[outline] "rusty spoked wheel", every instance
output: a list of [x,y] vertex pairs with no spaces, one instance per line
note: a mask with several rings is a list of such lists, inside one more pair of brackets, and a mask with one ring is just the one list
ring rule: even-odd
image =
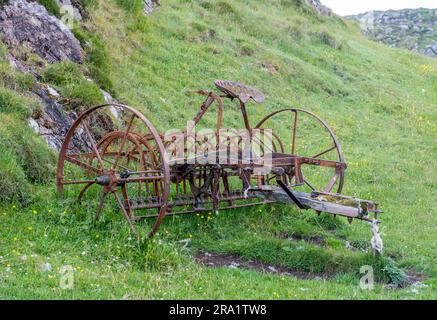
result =
[[[70,191],[77,193],[80,203],[90,189],[101,188],[94,220],[99,219],[108,196],[112,195],[116,203],[119,207],[131,230],[139,236],[139,228],[134,225],[136,218],[133,211],[139,204],[152,199],[157,204],[153,210],[158,210],[156,220],[144,221],[140,229],[150,238],[157,232],[168,210],[168,204],[170,176],[169,167],[162,139],[148,119],[138,111],[126,105],[114,104],[107,104],[91,108],[80,115],[68,131],[60,151],[57,174],[57,184],[58,192],[62,193],[67,186]],[[114,117],[114,111],[118,112],[118,117]],[[95,198],[96,189],[91,195]]]
[[[302,171],[303,181],[296,181],[296,177],[290,172],[290,179],[286,182],[291,186],[295,188],[300,188],[312,191],[335,193],[341,193],[343,188],[344,180],[344,172],[346,167],[341,146],[332,129],[319,117],[313,113],[302,109],[292,109],[290,108],[277,111],[270,114],[260,121],[255,128],[260,129],[268,129],[272,132],[271,137],[272,142],[270,147],[265,149],[263,153],[274,152],[289,154],[299,157],[305,157],[310,160],[302,164]],[[335,167],[331,166],[317,165],[311,163],[310,159],[325,160],[338,163]]]

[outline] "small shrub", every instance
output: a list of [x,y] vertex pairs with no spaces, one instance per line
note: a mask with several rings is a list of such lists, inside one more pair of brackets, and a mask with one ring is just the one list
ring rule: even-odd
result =
[[394,261],[390,258],[388,258],[384,257],[383,259],[382,257],[382,263],[383,265],[382,272],[386,278],[387,277],[390,282],[391,283],[400,286],[407,280],[407,276],[403,270],[396,266]]

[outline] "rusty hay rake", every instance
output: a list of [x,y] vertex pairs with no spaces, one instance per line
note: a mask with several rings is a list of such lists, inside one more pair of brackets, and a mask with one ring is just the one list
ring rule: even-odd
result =
[[[83,202],[87,191],[97,187],[101,189],[94,220],[99,219],[108,196],[113,197],[132,230],[137,233],[137,221],[144,221],[141,228],[147,237],[153,237],[166,216],[241,208],[272,203],[281,203],[295,205],[301,209],[312,209],[319,213],[323,212],[345,217],[350,221],[358,219],[370,222],[375,226],[378,222],[379,207],[375,202],[342,195],[346,166],[340,143],[334,133],[323,120],[311,112],[295,108],[286,108],[274,111],[252,127],[246,108],[247,102],[261,103],[266,99],[261,92],[242,84],[228,81],[214,81],[219,93],[201,90],[194,92],[204,97],[200,110],[184,131],[175,130],[164,135],[159,133],[148,119],[136,109],[122,104],[109,104],[93,107],[80,114],[66,134],[59,156],[57,175],[57,186],[60,193],[68,186],[78,193],[78,202]],[[237,129],[224,129],[224,99],[236,100],[242,116],[241,128]],[[210,130],[197,130],[204,115],[216,106],[215,128]]]

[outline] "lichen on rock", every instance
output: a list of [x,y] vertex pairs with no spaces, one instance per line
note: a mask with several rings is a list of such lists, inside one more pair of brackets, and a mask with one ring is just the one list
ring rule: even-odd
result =
[[0,13],[0,32],[3,42],[10,48],[22,46],[28,49],[50,63],[66,60],[70,60],[76,62],[83,62],[84,54],[79,42],[65,24],[55,17],[50,15],[44,7],[35,2],[30,2],[23,0],[12,0],[1,8]]

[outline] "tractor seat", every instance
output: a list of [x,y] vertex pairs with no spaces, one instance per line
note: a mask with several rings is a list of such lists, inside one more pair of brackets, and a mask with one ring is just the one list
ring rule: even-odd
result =
[[234,99],[235,98],[239,99],[243,103],[247,103],[251,99],[257,103],[261,103],[266,99],[263,93],[255,89],[240,83],[223,80],[216,80],[214,82],[217,88],[225,94],[230,98]]

